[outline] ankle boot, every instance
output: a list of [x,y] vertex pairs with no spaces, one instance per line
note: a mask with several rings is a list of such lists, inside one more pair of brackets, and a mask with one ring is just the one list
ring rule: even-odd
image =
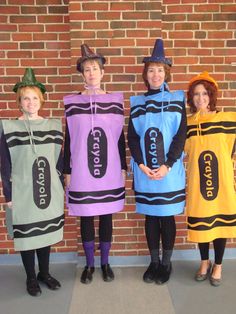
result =
[[143,276],[143,278],[144,282],[149,283],[150,283],[154,282],[158,272],[159,268],[159,263],[157,262],[151,262],[149,266],[145,272]]
[[172,269],[172,264],[170,263],[169,265],[165,265],[161,264],[160,267],[160,269],[157,276],[155,282],[159,285],[163,284],[169,280]]

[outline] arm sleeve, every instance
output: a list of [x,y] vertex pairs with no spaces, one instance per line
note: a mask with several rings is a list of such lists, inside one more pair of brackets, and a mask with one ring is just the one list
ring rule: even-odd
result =
[[126,151],[125,140],[124,131],[122,130],[118,143],[119,155],[120,155],[121,167],[122,170],[127,170],[126,155]]
[[62,150],[61,150],[57,163],[56,167],[61,183],[64,189],[64,178],[63,171],[64,167],[63,158],[63,154]]
[[64,171],[63,169],[64,174],[71,174],[71,170],[70,163],[71,158],[70,143],[70,137],[69,130],[67,124],[66,123],[65,136],[64,155]]
[[140,144],[140,138],[138,134],[136,132],[134,128],[133,123],[131,117],[129,118],[128,131],[128,144],[131,154],[134,159],[134,160],[138,165],[140,164],[144,164],[143,155],[142,157],[142,152]]
[[167,165],[171,167],[172,167],[175,162],[179,159],[184,149],[185,142],[186,138],[187,128],[187,124],[186,111],[184,101],[183,103],[183,108],[181,122],[179,128],[177,132],[173,138],[172,142],[170,146],[169,151],[167,154],[167,161],[164,163]]
[[10,154],[6,141],[6,139],[4,133],[2,132],[1,140],[0,145],[0,156],[1,160],[0,164],[1,168],[0,167],[2,181],[3,189],[3,193],[5,197],[6,202],[10,202],[12,199],[12,191],[11,174],[11,170],[12,170]]

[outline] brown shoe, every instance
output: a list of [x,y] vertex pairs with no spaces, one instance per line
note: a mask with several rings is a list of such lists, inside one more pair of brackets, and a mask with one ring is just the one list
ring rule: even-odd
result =
[[213,265],[211,275],[209,279],[211,285],[215,287],[217,287],[221,285],[222,280],[221,276],[220,278],[214,278],[213,275],[214,269],[216,266],[216,264],[214,264],[214,267]]
[[197,274],[196,272],[194,279],[195,277],[195,280],[199,282],[202,281],[206,280],[209,276],[209,275],[211,272],[212,265],[210,261],[209,262],[209,266],[208,264],[207,272],[204,274],[203,274],[199,272],[201,270],[198,270]]

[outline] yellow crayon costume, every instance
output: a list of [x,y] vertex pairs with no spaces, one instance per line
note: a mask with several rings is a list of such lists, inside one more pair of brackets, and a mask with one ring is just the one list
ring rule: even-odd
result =
[[187,212],[188,236],[188,240],[199,243],[208,242],[218,238],[229,238],[236,237],[236,195],[234,185],[234,176],[232,156],[236,137],[236,112],[214,112],[203,115],[199,113],[194,114],[188,118],[188,129],[185,150],[188,156],[188,164],[187,175],[188,179],[187,186],[187,202],[186,206]]

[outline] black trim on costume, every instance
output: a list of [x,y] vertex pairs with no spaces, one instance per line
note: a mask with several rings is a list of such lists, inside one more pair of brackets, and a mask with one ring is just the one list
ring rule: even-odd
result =
[[[102,108],[97,107],[96,110],[96,114],[103,114],[107,113],[118,114],[123,115],[124,113],[123,105],[120,103],[113,102],[107,103],[96,102],[96,105],[102,107]],[[78,114],[91,114],[91,112],[90,103],[80,104],[76,103],[73,103],[65,105],[66,115],[67,117]],[[95,112],[95,106],[91,109],[93,110],[93,115]],[[77,107],[75,108],[74,108],[70,110],[71,107]],[[92,103],[95,104],[95,102]]]
[[182,113],[183,109],[183,102],[181,101],[176,101],[166,102],[168,101],[162,102],[158,102],[154,100],[149,100],[144,104],[146,105],[138,105],[131,108],[131,118],[133,119],[138,117],[139,116],[144,115],[147,113],[160,113],[161,111],[166,112],[177,112]]
[[[135,198],[137,203],[139,203],[151,205],[165,205],[179,203],[185,200],[185,189],[183,189],[181,190],[172,192],[160,193],[142,193],[135,191]],[[149,200],[146,198],[156,198],[153,200]],[[147,197],[145,198],[142,197]],[[165,199],[162,198],[167,198]]]
[[[36,236],[43,235],[53,232],[54,232],[62,228],[64,224],[64,219],[65,215],[64,214],[60,216],[50,220],[32,223],[29,224],[13,225],[14,234],[14,238],[27,238]],[[19,231],[17,230],[15,229],[19,229]]]
[[[53,130],[49,131],[33,131],[34,140],[34,144],[37,145],[43,144],[54,143],[61,145],[63,144],[63,133],[59,131]],[[29,145],[31,144],[29,134],[28,132],[21,132],[15,131],[17,132],[13,132],[5,134],[5,137],[7,142],[7,146],[10,148],[16,146],[25,145]],[[24,139],[22,138],[28,138],[26,139],[22,140]],[[39,139],[37,138],[35,137],[39,137]]]
[[[91,191],[81,192],[69,191],[69,203],[74,204],[82,204],[101,203],[112,202],[120,200],[125,198],[125,189],[126,188],[122,187],[121,188],[109,190],[97,191]],[[73,199],[73,198],[77,198],[78,199]],[[81,198],[86,198],[84,199]]]
[[[200,131],[200,135],[204,135],[221,133],[226,134],[234,134],[236,130],[236,122],[224,121],[220,121],[218,122],[204,123],[200,123],[201,129],[199,129],[199,125],[197,124],[188,126],[187,129],[187,138],[191,137],[192,136],[196,136]],[[212,128],[208,130],[205,130],[209,128]]]
[[[201,217],[203,218],[195,217],[188,217],[188,221],[187,219],[188,225],[188,229],[193,230],[210,230],[216,227],[222,226],[220,227],[236,226],[236,214],[232,215],[227,215],[219,214],[221,215],[216,215],[209,217]],[[196,226],[191,226],[195,224],[199,224]]]

